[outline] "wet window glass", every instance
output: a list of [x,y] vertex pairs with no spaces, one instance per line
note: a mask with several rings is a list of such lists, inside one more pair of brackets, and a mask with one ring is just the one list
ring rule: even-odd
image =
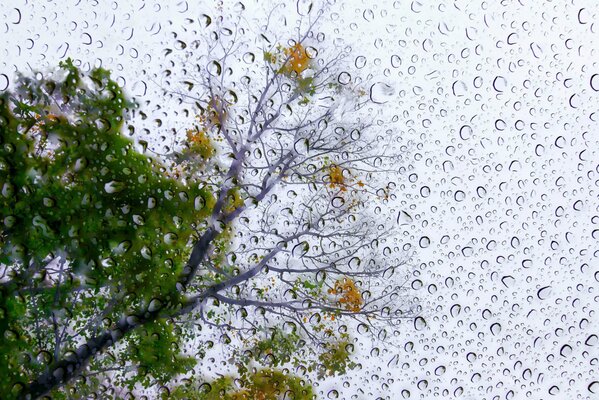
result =
[[591,1],[334,1],[53,1],[13,0],[0,3],[0,378],[1,399],[465,399],[591,399],[599,397],[599,337],[597,310],[599,216],[598,122],[599,118],[599,5]]

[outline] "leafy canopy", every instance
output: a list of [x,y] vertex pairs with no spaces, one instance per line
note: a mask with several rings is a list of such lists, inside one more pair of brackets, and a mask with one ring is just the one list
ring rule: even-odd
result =
[[[25,383],[51,363],[65,349],[76,345],[73,336],[91,337],[100,326],[107,326],[123,312],[154,302],[177,304],[179,295],[176,285],[194,233],[193,225],[207,216],[214,201],[211,194],[194,182],[187,185],[166,177],[162,164],[136,151],[131,141],[120,134],[125,109],[132,106],[106,70],[95,69],[85,78],[69,60],[61,64],[65,76],[63,81],[35,81],[23,77],[15,95],[4,94],[0,99],[0,146],[2,236],[0,250],[3,278],[0,294],[0,334],[4,339],[0,344],[0,392],[9,393],[17,383]],[[181,358],[170,350],[180,340],[160,322],[129,338],[128,358],[156,378],[165,380],[174,373],[182,372],[188,363],[174,363]],[[68,329],[54,329],[59,325],[67,325]],[[148,337],[160,337],[150,343]]]
[[[62,358],[103,329],[112,327],[123,314],[143,310],[161,309],[166,317],[178,311],[184,299],[178,282],[196,236],[196,230],[210,215],[216,200],[200,181],[172,179],[163,163],[138,152],[131,141],[121,134],[127,109],[134,107],[105,69],[97,68],[85,76],[68,60],[60,64],[63,78],[35,80],[20,76],[16,92],[0,95],[0,337],[0,391],[9,398],[18,396],[20,390]],[[130,389],[172,384],[173,378],[189,371],[204,356],[187,357],[181,350],[190,336],[164,318],[158,318],[128,334],[119,347],[93,359],[88,367],[88,379],[69,386],[81,396],[89,395],[103,385],[102,374],[110,371],[113,384]],[[288,392],[293,392],[296,399],[314,397],[311,386],[291,374],[275,369],[290,363],[297,367],[307,363],[295,354],[305,343],[295,334],[285,334],[276,328],[270,337],[256,341],[238,355],[237,365],[242,384],[233,386],[233,378],[226,376],[213,381],[208,392],[206,386],[182,385],[166,390],[172,398],[276,399]],[[196,160],[206,160],[215,155],[214,144],[208,135],[209,128],[217,122],[215,115],[220,106],[215,102],[210,117],[199,117],[199,125],[188,131],[189,151],[200,155]],[[328,354],[306,368],[324,377],[356,366],[348,361],[347,341],[326,349]],[[335,291],[343,308],[358,309],[360,302],[356,287],[344,281]],[[230,191],[227,206],[233,210],[244,201],[235,187]],[[228,227],[215,241],[214,248],[223,252],[231,233]],[[197,278],[207,287],[223,278],[218,274],[205,274]],[[51,394],[56,398],[66,398],[66,393],[57,389]],[[265,356],[272,361],[266,369],[260,366]]]

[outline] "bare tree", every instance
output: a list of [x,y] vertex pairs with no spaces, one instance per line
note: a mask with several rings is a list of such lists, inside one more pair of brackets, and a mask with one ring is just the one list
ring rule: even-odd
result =
[[[196,107],[197,125],[187,131],[183,146],[169,156],[169,173],[187,184],[201,182],[205,191],[214,194],[211,200],[200,199],[211,212],[194,224],[195,235],[188,258],[174,289],[121,312],[121,317],[103,328],[98,323],[122,301],[114,286],[106,306],[82,329],[64,328],[55,318],[55,328],[71,334],[54,335],[77,347],[74,351],[55,345],[54,362],[21,391],[22,398],[36,398],[80,376],[111,373],[111,365],[96,362],[109,353],[118,361],[124,338],[158,320],[193,331],[199,326],[221,332],[221,338],[235,331],[244,339],[253,338],[269,326],[281,325],[305,342],[319,345],[339,340],[338,333],[350,330],[369,331],[381,340],[404,318],[414,318],[416,308],[404,286],[409,277],[405,266],[407,258],[394,237],[393,217],[381,211],[393,195],[393,180],[401,157],[389,132],[376,124],[376,107],[369,97],[373,84],[350,75],[345,62],[350,50],[332,46],[315,30],[323,11],[310,13],[295,30],[295,37],[278,38],[271,31],[270,20],[255,33],[246,21],[206,20],[202,38],[188,46],[183,77],[174,74],[159,83],[169,97],[179,99],[182,107]],[[131,372],[133,367],[125,362],[114,368]],[[60,276],[64,263],[58,263]],[[74,321],[63,321],[67,327]]]

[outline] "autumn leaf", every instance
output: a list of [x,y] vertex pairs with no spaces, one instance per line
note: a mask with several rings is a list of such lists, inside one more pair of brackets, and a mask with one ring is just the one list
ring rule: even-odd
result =
[[331,165],[329,168],[330,187],[333,188],[336,186],[341,186],[345,185],[345,181],[342,168],[336,165]]
[[300,75],[309,67],[310,59],[307,54],[306,50],[302,44],[298,43],[293,46],[284,49],[284,53],[289,58],[283,68],[283,72],[289,73],[293,72],[298,75]]
[[358,312],[362,309],[363,301],[360,290],[357,288],[355,282],[351,279],[345,277],[336,281],[334,287],[328,291],[331,294],[340,296],[337,301],[340,306],[349,311]]

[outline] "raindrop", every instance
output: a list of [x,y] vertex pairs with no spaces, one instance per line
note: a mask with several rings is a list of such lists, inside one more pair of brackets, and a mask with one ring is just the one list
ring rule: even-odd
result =
[[598,342],[599,344],[599,338],[597,335],[593,334],[591,334],[585,341],[585,345],[589,346],[593,346],[597,345]]
[[152,258],[152,251],[146,246],[145,246],[141,248],[140,253],[142,257],[148,260],[151,260]]
[[559,387],[554,385],[549,388],[548,393],[551,395],[556,395],[560,393],[560,391]]
[[414,325],[415,329],[419,331],[424,330],[427,326],[426,320],[422,317],[418,316],[414,321]]
[[338,77],[338,82],[343,85],[346,85],[350,83],[351,81],[351,76],[349,73],[345,72],[341,72]]
[[461,140],[469,140],[472,135],[473,130],[472,130],[471,126],[467,125],[465,125],[460,128],[459,136],[460,135]]
[[112,194],[117,193],[125,189],[126,188],[126,184],[122,182],[114,181],[114,180],[109,182],[104,185],[104,189],[107,193]]
[[310,247],[308,243],[307,242],[303,242],[298,244],[293,247],[292,252],[293,257],[297,258],[301,258],[302,257],[306,254],[308,253]]
[[440,376],[444,374],[446,371],[446,367],[444,366],[440,366],[435,369],[434,373],[436,376]]
[[217,76],[221,75],[222,71],[222,67],[220,63],[216,61],[213,61],[208,64],[207,70],[211,75],[216,76]]
[[132,90],[133,95],[136,96],[142,97],[146,95],[147,91],[147,84],[143,81],[138,81],[134,83]]
[[334,206],[332,207],[338,208],[342,207],[345,203],[345,199],[341,197],[337,196],[332,199],[331,204]]
[[361,69],[366,65],[366,57],[362,56],[358,56],[355,60],[355,64],[356,68]]
[[416,13],[420,13],[421,12],[423,7],[422,2],[418,1],[412,1],[411,6],[411,10]]
[[0,91],[5,91],[9,86],[9,79],[7,75],[5,74],[0,74]]
[[504,286],[509,287],[513,285],[516,281],[516,280],[513,276],[507,275],[509,276],[503,276],[501,280],[504,285]]
[[506,90],[507,86],[507,80],[502,76],[496,76],[494,80],[493,81],[493,85],[494,89],[498,92],[503,92]]
[[512,237],[512,240],[511,238],[510,243],[511,247],[516,249],[517,248],[520,246],[520,239],[517,237]]
[[545,300],[551,295],[552,291],[552,290],[551,286],[547,286],[538,290],[537,295],[537,297],[541,300]]
[[490,332],[495,336],[496,336],[501,332],[502,328],[500,324],[499,323],[495,323],[490,326]]
[[311,12],[313,5],[312,1],[308,0],[298,0],[296,5],[297,7],[297,13],[302,16],[306,16],[307,15]]
[[502,131],[506,129],[507,125],[502,119],[499,119],[495,121],[495,128],[500,131]]
[[467,94],[468,90],[466,83],[460,80],[459,81],[455,81],[452,85],[452,89],[454,96],[459,97],[465,96]]
[[411,285],[412,289],[417,290],[421,288],[422,288],[423,284],[424,283],[420,280],[417,279],[413,281]]
[[194,200],[194,207],[196,211],[202,210],[205,206],[205,200],[203,196],[197,196]]
[[450,313],[453,318],[457,317],[461,312],[462,307],[458,304],[454,304],[450,309]]
[[412,223],[413,221],[413,217],[412,219],[411,215],[404,211],[399,211],[397,219],[397,223],[400,225],[408,225]]
[[254,62],[255,61],[255,57],[254,53],[250,52],[246,52],[243,56],[243,61],[248,64],[250,64]]
[[300,155],[307,155],[307,154],[309,150],[309,143],[308,139],[304,138],[297,140],[294,145],[294,148],[296,152]]
[[562,147],[563,149],[566,145],[566,141],[564,137],[562,136],[558,136],[555,141],[555,146],[561,149]]
[[562,357],[566,357],[572,354],[572,348],[570,345],[566,344],[562,346],[560,350],[560,354]]
[[212,22],[212,18],[209,16],[205,14],[202,14],[199,19],[204,27],[208,27]]
[[22,15],[20,9],[16,8],[12,9],[14,10],[13,17],[11,23],[16,25],[20,24],[22,17]]
[[121,255],[126,253],[130,249],[132,245],[131,241],[126,240],[121,242],[120,242],[118,246],[116,246],[113,250],[113,254],[117,255]]
[[391,100],[395,93],[394,88],[386,83],[379,82],[372,85],[370,89],[370,98],[372,102],[378,104],[382,104],[386,103]]
[[365,9],[363,13],[363,18],[367,21],[369,22],[373,20],[374,18],[374,12],[370,9]]

